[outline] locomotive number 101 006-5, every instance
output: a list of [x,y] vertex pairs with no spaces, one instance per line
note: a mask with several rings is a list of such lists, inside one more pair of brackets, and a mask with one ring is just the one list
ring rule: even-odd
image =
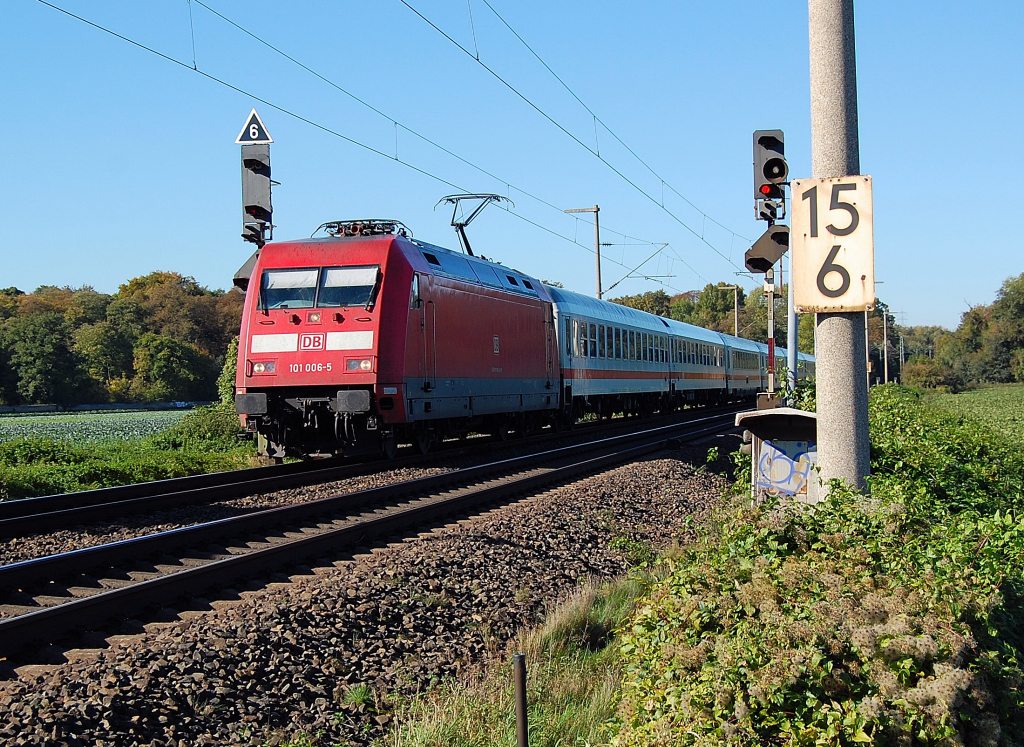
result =
[[326,363],[320,362],[318,363],[314,363],[296,364],[298,363],[289,364],[289,373],[315,372],[328,372],[332,371],[332,363],[328,362]]

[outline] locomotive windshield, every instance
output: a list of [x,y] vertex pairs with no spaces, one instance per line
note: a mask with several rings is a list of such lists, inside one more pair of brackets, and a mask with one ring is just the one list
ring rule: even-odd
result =
[[378,266],[365,266],[363,267],[331,267],[323,269],[317,304],[320,307],[351,307],[368,305],[377,282]]
[[281,270],[267,270],[263,272],[260,297],[260,306],[265,309],[301,309],[314,307],[319,269],[283,269]]
[[263,272],[259,304],[262,309],[303,309],[317,307],[329,308],[363,306],[370,308],[378,284],[379,266],[370,266],[267,270]]

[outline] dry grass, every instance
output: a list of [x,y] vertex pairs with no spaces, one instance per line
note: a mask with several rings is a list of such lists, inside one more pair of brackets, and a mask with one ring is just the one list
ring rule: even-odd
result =
[[510,647],[507,655],[469,683],[449,683],[396,709],[398,725],[385,742],[386,747],[512,747],[516,744],[511,655],[519,651],[527,656],[530,743],[534,747],[605,744],[609,735],[605,726],[614,713],[621,672],[616,648],[608,645],[614,629],[629,615],[639,594],[638,581],[622,580],[608,585],[588,584],[551,611],[544,626],[525,632]]

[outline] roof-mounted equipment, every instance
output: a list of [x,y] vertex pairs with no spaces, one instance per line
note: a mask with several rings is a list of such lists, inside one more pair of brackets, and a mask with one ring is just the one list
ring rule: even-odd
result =
[[334,238],[361,236],[390,235],[394,234],[407,238],[412,238],[412,232],[401,221],[385,219],[364,219],[362,220],[332,221],[322,224],[314,231],[313,236],[322,231]]
[[[514,207],[514,203],[508,198],[497,194],[458,194],[443,197],[435,206],[435,210],[438,205],[445,204],[450,204],[454,205],[451,224],[455,229],[464,252],[471,256],[475,256],[470,246],[465,231],[465,226],[472,222],[475,218],[489,203],[494,202],[506,201]],[[469,215],[461,220],[456,220],[462,200],[481,200],[480,204],[475,207]]]

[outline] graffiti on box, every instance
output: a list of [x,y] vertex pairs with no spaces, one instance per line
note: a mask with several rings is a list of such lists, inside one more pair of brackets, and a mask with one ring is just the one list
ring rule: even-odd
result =
[[816,460],[816,445],[806,441],[765,441],[761,443],[758,462],[754,477],[755,485],[776,494],[793,495],[807,492],[808,476]]

